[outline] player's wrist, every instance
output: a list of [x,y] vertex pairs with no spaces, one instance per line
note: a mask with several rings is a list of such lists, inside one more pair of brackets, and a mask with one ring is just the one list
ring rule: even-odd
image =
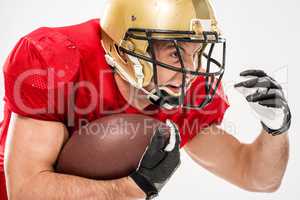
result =
[[135,182],[129,175],[127,178],[126,176],[127,187],[129,188],[127,192],[129,197],[131,198],[138,199],[144,199],[146,198],[146,194],[145,193]]
[[261,119],[261,122],[262,128],[269,134],[273,136],[276,136],[281,135],[287,133],[290,127],[291,123],[291,114],[288,107],[287,108],[288,111],[286,111],[285,118],[283,122],[283,123],[280,128],[273,128],[264,123]]

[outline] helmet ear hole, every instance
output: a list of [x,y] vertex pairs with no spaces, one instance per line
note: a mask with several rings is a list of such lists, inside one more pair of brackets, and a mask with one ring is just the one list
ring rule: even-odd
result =
[[123,53],[115,43],[114,45],[115,51],[116,51],[119,56],[119,58],[125,63],[123,64],[128,64],[128,57],[124,52]]
[[149,46],[149,44],[146,50],[146,52],[151,58],[152,56],[152,52]]

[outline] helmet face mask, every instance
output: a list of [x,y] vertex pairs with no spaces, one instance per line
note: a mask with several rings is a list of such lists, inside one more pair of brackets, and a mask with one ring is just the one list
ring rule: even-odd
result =
[[[132,41],[137,40],[146,41],[148,44],[148,48],[149,54],[145,55],[134,51],[134,48],[126,48],[121,45],[118,50],[123,53],[137,58],[151,64],[153,72],[152,82],[154,83],[154,88],[150,93],[154,95],[158,98],[153,98],[150,94],[148,97],[151,102],[156,105],[169,109],[180,107],[188,109],[201,109],[210,103],[219,86],[224,73],[225,67],[226,45],[225,39],[220,37],[217,32],[202,32],[202,37],[197,36],[195,32],[191,31],[156,30],[152,29],[129,29],[123,41]],[[166,89],[159,86],[158,75],[158,68],[160,67],[164,68],[182,75],[182,78],[180,95],[175,95]],[[180,67],[168,64],[161,61],[157,60],[155,51],[153,45],[154,42],[169,42],[173,44],[178,56],[180,63]],[[198,54],[198,63],[194,70],[187,68],[184,63],[182,54],[180,50],[179,43],[197,43],[202,45],[203,47]],[[202,75],[205,81],[201,87],[205,87],[205,95],[200,103],[193,103],[194,98],[186,98],[189,82],[188,84],[187,76],[191,76],[195,79]],[[217,44],[221,49],[221,59],[217,59],[213,57],[213,53]],[[202,64],[204,59],[206,59],[205,66]],[[207,52],[203,50],[206,48]]]

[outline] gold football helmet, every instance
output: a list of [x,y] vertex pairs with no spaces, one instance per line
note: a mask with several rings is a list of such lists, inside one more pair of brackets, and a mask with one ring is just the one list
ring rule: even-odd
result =
[[[133,86],[145,92],[152,103],[170,109],[180,106],[185,108],[196,109],[200,109],[207,105],[212,99],[215,94],[223,75],[225,67],[225,56],[226,46],[225,39],[221,37],[214,11],[210,0],[108,0],[103,17],[100,21],[102,29],[102,43],[106,53],[106,60],[121,76]],[[181,92],[179,96],[173,95],[157,85],[157,69],[159,66],[182,74],[182,79]],[[187,75],[193,75],[194,77],[203,76],[205,79],[205,89],[206,95],[201,103],[195,104],[186,103],[184,99],[187,91],[185,80]],[[153,45],[153,41],[165,41],[173,43],[176,49],[180,59],[181,67],[169,65],[160,61],[156,60]],[[196,70],[192,71],[185,67],[183,61],[178,44],[182,42],[202,43],[204,49],[199,52]],[[213,52],[217,43],[221,45],[221,57],[219,61],[213,57]],[[153,81],[155,85],[155,89],[151,91],[144,89]],[[207,60],[205,69],[202,61],[204,57]],[[126,55],[127,59],[125,60],[123,55]]]

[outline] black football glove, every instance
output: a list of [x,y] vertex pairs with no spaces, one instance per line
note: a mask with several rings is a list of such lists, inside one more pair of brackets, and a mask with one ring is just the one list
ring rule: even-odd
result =
[[289,129],[291,122],[291,115],[289,107],[284,95],[281,85],[263,71],[261,70],[246,70],[240,74],[240,76],[248,79],[248,80],[235,84],[235,88],[246,97],[246,99],[255,112],[257,113],[260,119],[264,129],[269,133],[273,135],[277,135],[281,134],[285,132]]
[[158,128],[153,136],[150,144],[146,150],[143,157],[140,162],[139,166],[135,172],[130,175],[130,176],[140,188],[144,191],[147,196],[147,199],[151,199],[157,196],[160,191],[174,173],[180,164],[180,137],[178,129],[174,123],[168,120],[167,124],[170,128],[170,135],[169,142],[165,141],[167,140],[164,133],[166,130]]

